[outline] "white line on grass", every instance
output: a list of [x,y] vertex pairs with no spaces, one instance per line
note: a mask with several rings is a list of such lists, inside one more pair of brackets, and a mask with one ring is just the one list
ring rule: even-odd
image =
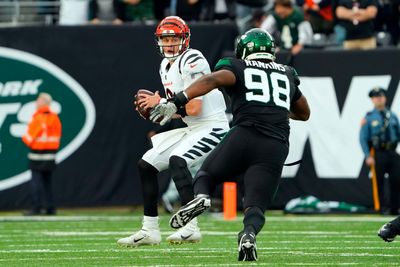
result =
[[396,254],[395,255],[391,254],[384,254],[368,253],[362,252],[364,253],[342,253],[316,252],[311,252],[297,251],[279,252],[269,251],[268,254],[281,254],[285,255],[290,254],[294,255],[309,256],[330,257],[381,257],[394,257],[398,258],[400,256]]
[[[384,216],[362,215],[356,216],[352,215],[334,216],[327,215],[319,216],[290,215],[286,216],[268,216],[267,214],[266,220],[272,222],[277,221],[281,222],[285,221],[290,222],[386,222],[394,217]],[[34,216],[30,217],[22,216],[1,216],[0,221],[68,221],[142,221],[142,216],[83,216],[59,216]],[[242,219],[242,216],[237,216],[239,221]],[[223,219],[217,218],[215,220],[221,220]],[[207,217],[216,218],[213,216],[209,216]],[[203,223],[207,224],[206,222]]]
[[0,221],[6,222],[9,221],[140,221],[144,218],[141,216],[62,216],[59,215],[55,216],[29,216],[31,217],[23,216],[0,216]]
[[[342,238],[363,238],[372,236],[370,232],[360,233],[353,233],[350,231],[343,232],[339,231],[312,231],[314,230],[305,231],[263,231],[262,233],[265,235],[269,235],[273,234],[273,236],[285,235],[286,236],[301,235],[305,235],[309,238],[314,238],[329,237],[336,236]],[[133,232],[107,231],[46,231],[42,231],[41,234],[49,236],[118,236],[131,235]],[[237,231],[202,231],[202,235],[218,236],[237,235]],[[167,235],[174,233],[173,231],[163,231],[162,234]]]

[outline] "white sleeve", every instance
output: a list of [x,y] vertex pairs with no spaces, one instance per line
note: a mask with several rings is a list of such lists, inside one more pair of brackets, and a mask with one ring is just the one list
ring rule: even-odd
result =
[[180,63],[182,78],[184,85],[185,90],[189,86],[196,80],[202,76],[211,72],[208,62],[200,51],[194,49],[189,52],[185,54]]
[[272,14],[267,16],[267,17],[262,23],[260,27],[262,29],[263,29],[267,31],[271,34],[273,34],[277,29],[276,25],[276,21]]
[[308,22],[310,21],[302,21],[298,26],[299,38],[298,43],[302,44],[303,45],[308,45],[312,43],[313,37],[313,31],[310,23]]

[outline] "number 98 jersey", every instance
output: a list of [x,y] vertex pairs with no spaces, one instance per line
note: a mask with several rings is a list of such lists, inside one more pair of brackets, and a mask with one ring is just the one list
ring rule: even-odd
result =
[[302,94],[298,87],[300,83],[296,70],[292,67],[272,62],[264,62],[257,60],[243,60],[232,58],[223,58],[216,64],[215,71],[224,69],[232,72],[236,78],[236,82],[233,86],[225,88],[226,93],[230,96],[232,106],[233,120],[233,126],[254,126],[265,135],[276,138],[288,143],[290,129],[288,117],[291,103],[299,99]]

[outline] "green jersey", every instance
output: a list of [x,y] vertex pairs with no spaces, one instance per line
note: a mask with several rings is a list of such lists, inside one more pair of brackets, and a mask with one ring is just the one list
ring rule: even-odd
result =
[[288,143],[290,129],[288,116],[291,103],[299,99],[302,94],[298,87],[300,81],[294,68],[273,62],[264,62],[257,60],[241,60],[233,58],[223,58],[216,64],[215,71],[225,69],[230,71],[236,76],[236,83],[232,86],[225,89],[231,100],[233,117],[233,126],[254,126],[265,135],[276,138]]
[[289,49],[294,45],[298,43],[299,37],[299,26],[303,21],[304,23],[304,16],[302,12],[297,8],[294,8],[293,12],[286,18],[283,19],[274,13],[272,14],[276,22],[276,26],[279,33],[280,31],[280,37],[282,44],[283,48]]

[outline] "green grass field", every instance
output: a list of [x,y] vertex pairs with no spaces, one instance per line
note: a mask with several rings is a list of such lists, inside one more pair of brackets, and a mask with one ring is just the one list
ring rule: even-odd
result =
[[203,235],[203,241],[197,244],[171,245],[164,240],[173,231],[168,226],[169,216],[161,215],[161,228],[164,241],[158,246],[148,246],[136,248],[124,248],[116,245],[116,239],[130,235],[141,226],[140,212],[114,211],[95,212],[85,211],[61,211],[60,215],[52,217],[25,217],[10,213],[0,213],[0,266],[242,266],[246,265],[275,266],[400,266],[400,239],[391,243],[386,243],[377,237],[377,231],[382,224],[393,218],[371,215],[355,216],[351,215],[301,216],[285,216],[277,212],[267,213],[267,223],[257,238],[259,260],[255,262],[237,262],[237,233],[241,228],[241,217],[234,221],[223,221],[220,216],[205,214],[200,217],[200,225]]

